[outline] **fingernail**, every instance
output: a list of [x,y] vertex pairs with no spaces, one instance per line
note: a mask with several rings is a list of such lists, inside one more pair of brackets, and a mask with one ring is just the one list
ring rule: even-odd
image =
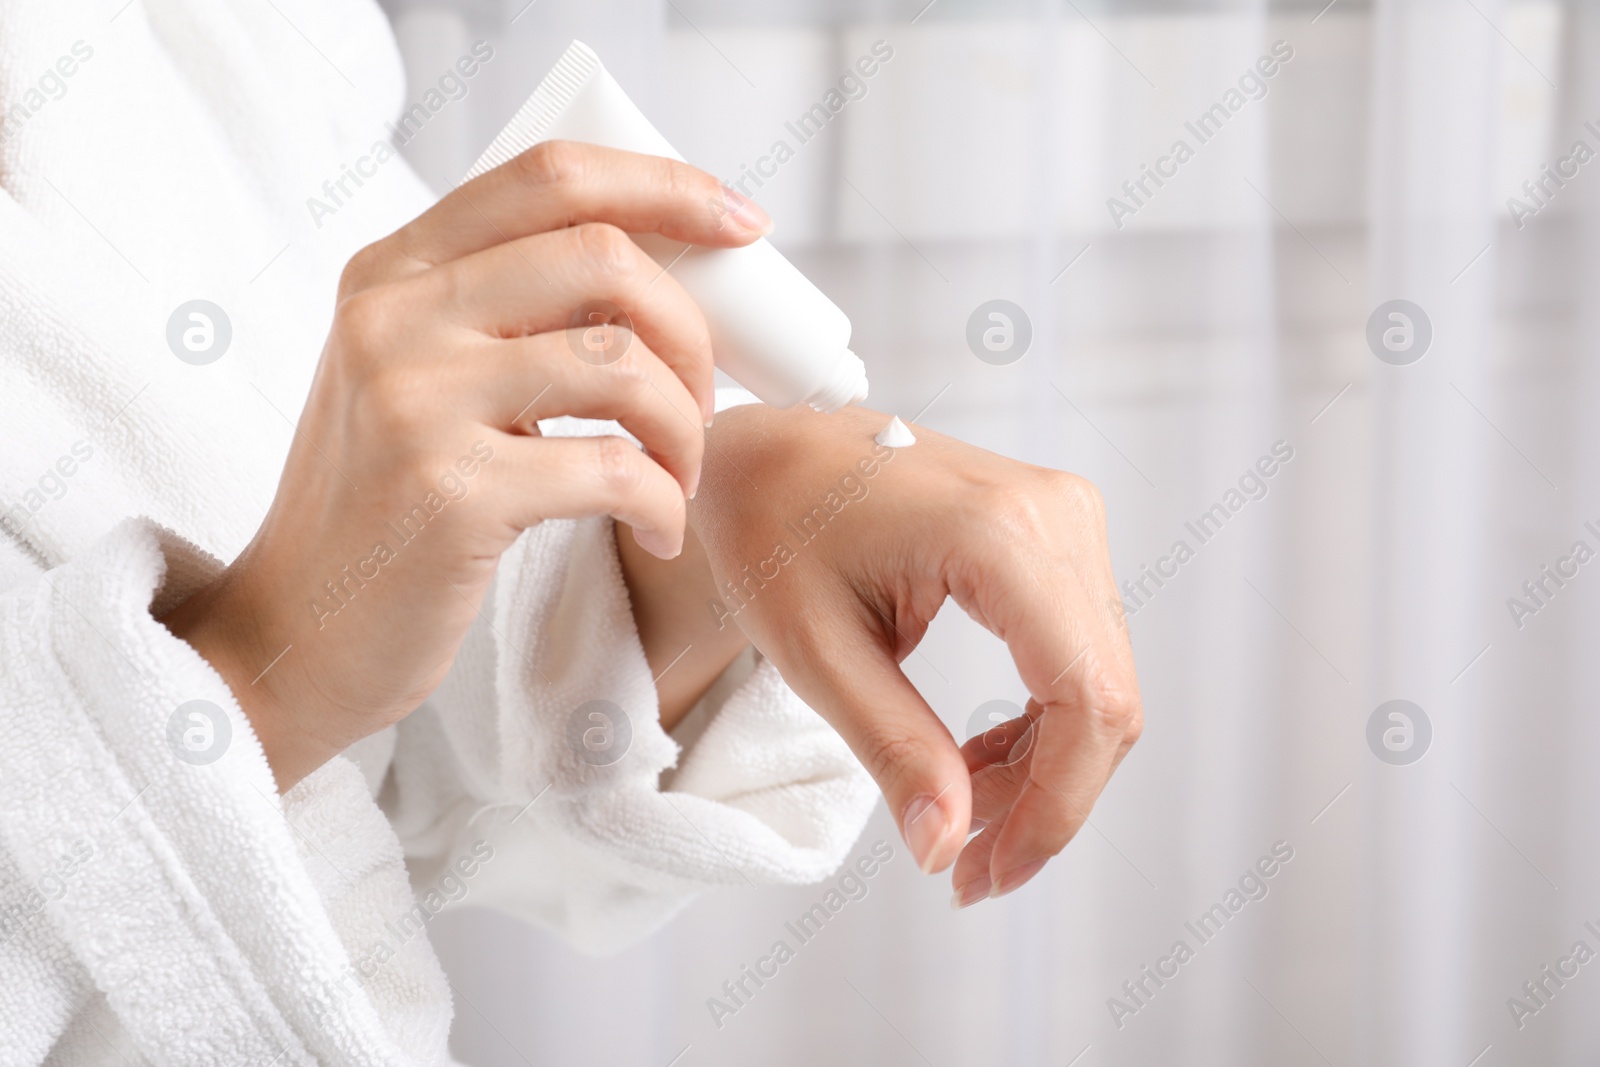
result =
[[670,536],[654,529],[637,526],[632,528],[636,543],[651,554],[663,559],[674,559],[681,551],[681,545],[675,546]]
[[725,184],[723,190],[726,211],[740,226],[752,232],[764,235],[772,231],[773,225],[771,218],[760,206]]
[[955,910],[963,909],[989,896],[991,885],[990,877],[986,874],[982,874],[958,889],[954,894],[951,901],[951,907]]
[[1044,867],[1046,860],[1038,860],[1015,868],[1005,873],[994,884],[990,894],[991,898],[997,898],[1008,894],[1019,888],[1035,875]]
[[938,850],[949,830],[949,821],[933,795],[925,794],[916,797],[907,806],[903,814],[904,836],[920,869],[925,873],[932,873],[938,854]]

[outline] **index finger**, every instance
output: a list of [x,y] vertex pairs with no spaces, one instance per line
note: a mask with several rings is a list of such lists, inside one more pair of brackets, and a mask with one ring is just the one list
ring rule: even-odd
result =
[[539,143],[503,165],[459,186],[429,210],[373,247],[399,272],[437,265],[519,238],[587,222],[606,222],[630,233],[655,233],[674,240],[707,246],[728,247],[746,244],[771,230],[771,221],[762,209],[705,172],[680,161],[578,142],[554,140]]
[[1008,555],[986,578],[982,616],[1009,647],[1023,681],[1040,709],[1035,721],[1027,774],[989,861],[994,896],[1010,891],[1029,879],[1077,833],[1128,745],[1140,711],[1137,690],[1119,632],[1108,629],[1084,583],[1070,565],[1055,565],[1056,580],[1040,583],[1041,562]]

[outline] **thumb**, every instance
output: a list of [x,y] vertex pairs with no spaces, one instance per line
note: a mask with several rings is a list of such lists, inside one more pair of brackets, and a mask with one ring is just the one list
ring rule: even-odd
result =
[[810,650],[801,678],[789,680],[795,691],[841,735],[878,784],[920,869],[926,874],[943,870],[956,860],[966,840],[971,811],[971,785],[967,765],[953,737],[885,649],[859,636],[836,647]]

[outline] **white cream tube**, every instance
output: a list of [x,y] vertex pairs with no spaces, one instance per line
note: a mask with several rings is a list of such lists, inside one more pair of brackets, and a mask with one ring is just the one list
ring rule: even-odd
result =
[[[783,408],[804,402],[825,413],[865,399],[868,387],[864,363],[848,348],[852,326],[847,316],[763,238],[743,248],[713,249],[687,245],[652,234],[629,235],[658,263],[669,269],[702,309],[709,326],[716,365],[766,403]],[[575,40],[519,111],[466,175],[469,179],[506,162],[541,141],[556,139],[580,141],[683,161],[603,67],[595,51]]]

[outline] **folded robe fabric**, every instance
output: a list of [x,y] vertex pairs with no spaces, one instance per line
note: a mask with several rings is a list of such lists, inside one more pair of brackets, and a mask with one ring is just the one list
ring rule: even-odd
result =
[[[328,324],[340,268],[354,251],[423,211],[433,198],[387,145],[389,122],[408,104],[389,27],[370,0],[131,0],[12,0],[0,22],[0,744],[0,1064],[446,1064],[450,993],[426,937],[427,920],[451,902],[469,898],[556,930],[588,950],[611,950],[655,928],[705,886],[817,881],[835,868],[862,827],[876,793],[842,741],[792,695],[771,665],[747,655],[672,738],[659,729],[653,681],[635,632],[608,519],[546,523],[517,540],[446,682],[418,712],[278,795],[262,752],[226,683],[154,618],[207,581],[248,542],[270,503]],[[221,357],[204,365],[179,359],[167,338],[174,311],[196,299],[221,309],[232,335]],[[621,760],[597,763],[568,741],[588,701],[619,709],[631,738]],[[617,432],[615,427],[558,419],[546,433]]]

